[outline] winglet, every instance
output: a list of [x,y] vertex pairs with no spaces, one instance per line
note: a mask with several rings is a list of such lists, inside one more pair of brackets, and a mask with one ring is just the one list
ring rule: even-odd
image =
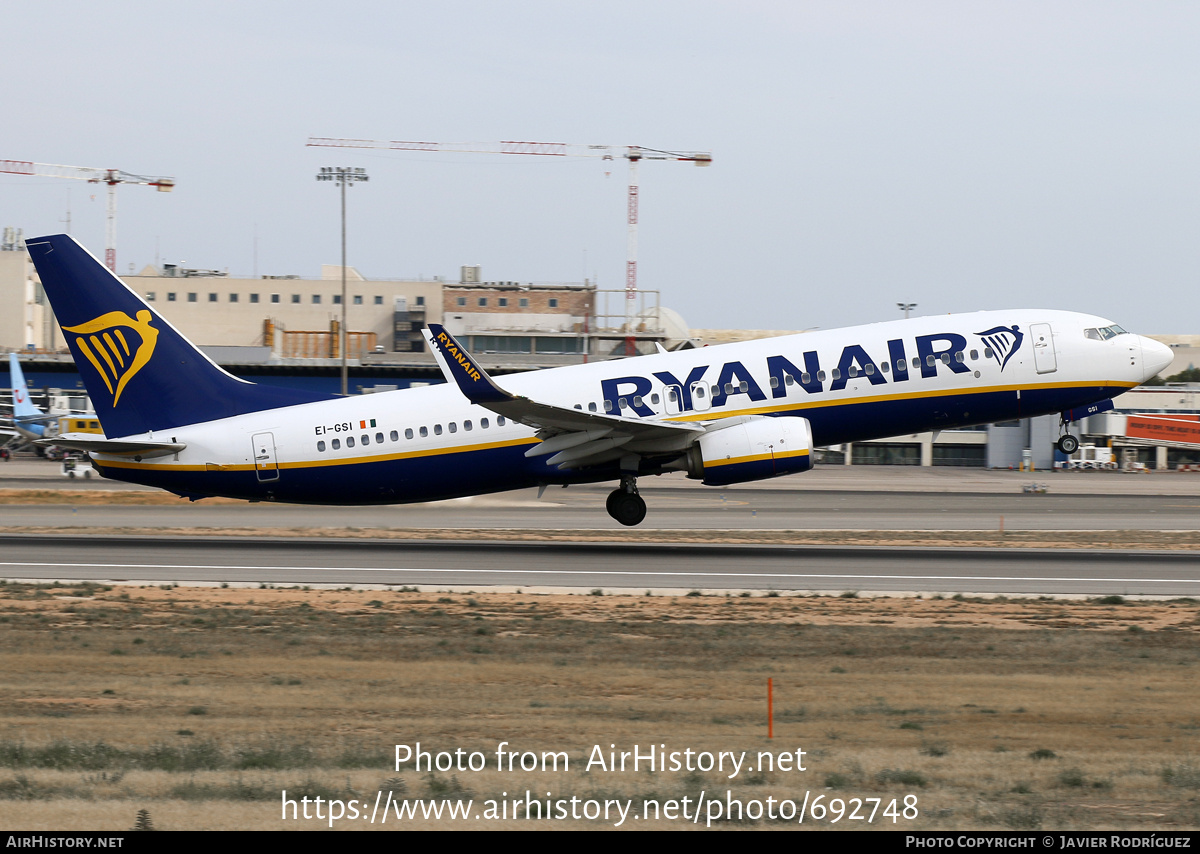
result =
[[433,344],[440,351],[443,358],[439,360],[448,379],[452,379],[467,398],[473,403],[483,405],[515,400],[514,396],[497,386],[471,355],[448,333],[442,325],[432,323],[428,324]]

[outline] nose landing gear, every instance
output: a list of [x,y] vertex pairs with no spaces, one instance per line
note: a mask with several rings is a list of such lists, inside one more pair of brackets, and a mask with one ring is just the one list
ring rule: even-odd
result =
[[1078,449],[1080,444],[1078,438],[1068,433],[1060,437],[1056,443],[1056,448],[1068,457]]
[[606,500],[606,509],[610,516],[624,526],[636,526],[644,520],[647,510],[645,502],[638,493],[635,476],[623,475],[621,479],[621,486],[612,492]]

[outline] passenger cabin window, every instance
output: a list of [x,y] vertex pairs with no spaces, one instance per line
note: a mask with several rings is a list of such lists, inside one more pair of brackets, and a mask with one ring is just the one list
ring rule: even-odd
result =
[[341,446],[340,440],[335,438],[331,442],[331,446],[333,450],[339,450]]
[[414,438],[414,433],[412,428],[405,428],[404,434],[406,439],[410,440]]
[[326,449],[326,444],[323,440],[317,442],[317,448],[318,452],[324,452]]
[[355,439],[352,437],[346,437],[346,447],[351,448],[355,447]]

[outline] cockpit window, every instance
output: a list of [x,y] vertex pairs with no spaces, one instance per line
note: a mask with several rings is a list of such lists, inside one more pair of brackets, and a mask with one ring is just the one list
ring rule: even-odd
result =
[[1086,338],[1094,340],[1107,340],[1121,334],[1127,334],[1125,330],[1116,324],[1111,326],[1102,328],[1091,328],[1085,329],[1084,333]]

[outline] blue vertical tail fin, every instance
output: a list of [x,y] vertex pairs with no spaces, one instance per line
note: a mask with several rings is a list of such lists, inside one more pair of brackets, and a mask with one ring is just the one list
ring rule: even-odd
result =
[[255,384],[236,378],[215,364],[70,236],[54,235],[26,240],[26,245],[105,432],[108,437],[128,436],[328,398],[326,396]]
[[10,353],[10,383],[12,392],[13,408],[13,416],[15,421],[29,420],[42,418],[44,414],[42,410],[31,402],[28,387],[16,353]]

